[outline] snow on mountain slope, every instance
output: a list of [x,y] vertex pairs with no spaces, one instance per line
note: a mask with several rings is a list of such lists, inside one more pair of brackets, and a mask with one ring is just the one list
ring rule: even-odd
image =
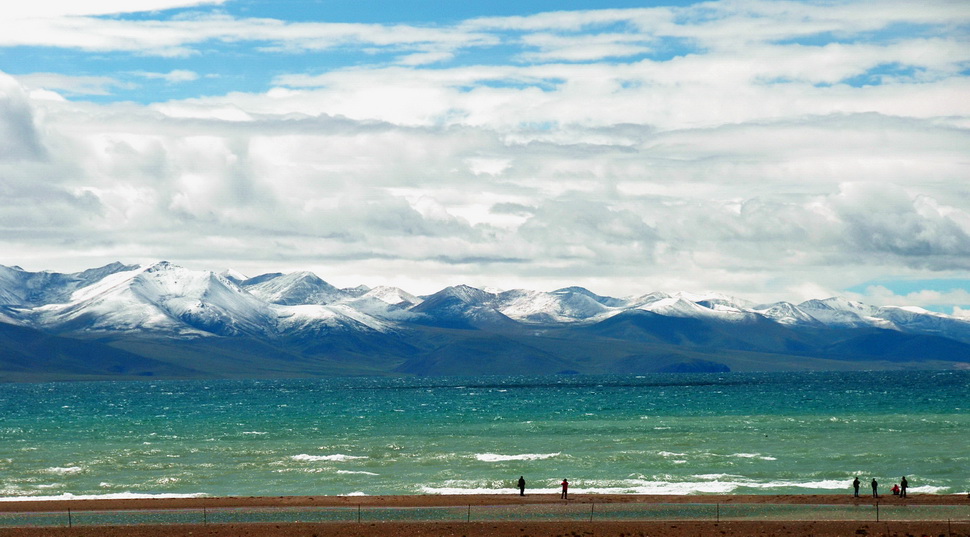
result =
[[179,335],[202,334],[236,335],[244,333],[264,333],[271,317],[266,304],[244,292],[228,280],[209,271],[193,271],[165,262],[161,262],[150,266],[113,274],[92,285],[80,289],[73,293],[68,303],[48,305],[37,310],[37,321],[42,325],[70,330],[105,331],[146,331],[174,333]]
[[365,292],[361,297],[372,298],[386,303],[390,305],[394,305],[404,307],[410,307],[421,302],[421,299],[396,287],[384,286],[379,286]]
[[659,301],[671,298],[672,295],[662,292],[657,291],[646,294],[627,298],[625,307],[631,309],[644,309],[644,307]]
[[326,282],[311,272],[303,271],[286,274],[272,274],[259,276],[242,282],[241,287],[255,296],[269,303],[285,305],[328,304],[349,298],[348,294]]
[[812,325],[823,326],[821,322],[791,303],[785,302],[777,302],[777,303],[759,306],[754,307],[752,311],[756,312],[778,323],[786,325]]
[[714,304],[710,307],[675,296],[670,297],[654,300],[642,305],[637,308],[643,310],[666,316],[677,317],[713,319],[732,322],[741,322],[754,320],[758,314],[733,307],[719,304]]
[[762,317],[784,325],[842,328],[878,327],[916,334],[936,335],[970,343],[970,321],[913,307],[876,307],[840,298],[810,300],[797,305],[786,302],[757,305],[725,295],[657,292],[621,299],[596,295],[581,287],[569,287],[550,292],[525,290],[491,291],[460,284],[420,298],[393,287],[337,289],[310,272],[274,273],[251,278],[229,271],[222,274],[189,270],[164,261],[146,267],[128,266],[117,263],[73,274],[31,273],[17,267],[0,267],[0,321],[59,332],[81,331],[128,332],[183,336],[211,335],[273,337],[301,332],[324,334],[334,330],[394,330],[409,322],[453,328],[505,329],[524,324],[570,324],[600,321],[622,312],[639,309],[668,316],[739,322]]
[[609,308],[619,308],[625,306],[627,301],[623,299],[598,295],[582,287],[574,286],[554,290],[552,294],[565,296],[580,295],[584,296],[600,304]]
[[470,305],[482,305],[492,300],[495,296],[495,294],[466,285],[457,285],[448,287],[434,294],[423,298],[428,299],[432,297],[440,298],[453,298]]
[[[389,330],[389,323],[345,305],[298,305],[294,306],[271,304],[251,294],[223,276],[207,271],[192,271],[164,261],[150,266],[108,275],[95,284],[79,289],[71,295],[69,302],[44,306],[31,311],[29,316],[33,324],[62,331],[127,332],[142,332],[180,336],[220,335],[225,336],[245,335],[272,336],[303,330],[319,333],[337,329],[358,330]],[[283,291],[301,288],[281,285],[276,288]],[[295,281],[314,281],[306,278],[296,278]]]
[[317,333],[341,329],[346,330],[371,330],[381,332],[393,330],[393,324],[362,312],[348,305],[311,305],[281,306],[274,307],[278,318],[277,326],[280,333],[292,333],[313,332]]
[[40,272],[28,272],[18,267],[7,267],[0,265],[0,305],[19,306],[39,306],[50,303],[67,301],[72,292],[81,287],[95,283],[105,277],[120,271],[131,270],[134,266],[126,266],[116,262],[102,267],[71,274],[64,274],[46,271]]
[[594,299],[589,292],[577,287],[569,290],[560,290],[552,293],[524,290],[507,291],[499,294],[494,301],[496,309],[510,318],[527,323],[571,323],[605,317],[616,312],[614,308],[610,308]]
[[379,286],[353,298],[342,301],[340,304],[376,318],[391,321],[406,321],[414,318],[416,314],[412,313],[409,309],[421,303],[421,299],[396,287]]
[[970,319],[957,318],[915,307],[907,307],[889,306],[880,308],[874,316],[890,323],[899,330],[909,332],[942,336],[970,343]]
[[219,275],[234,283],[238,285],[249,278],[242,273],[236,270],[230,268],[223,271],[219,273]]
[[878,309],[858,302],[836,297],[822,300],[811,300],[798,304],[798,309],[820,322],[828,326],[841,327],[863,327],[870,326],[889,329],[895,329],[893,323],[877,317]]
[[754,303],[724,294],[711,292],[705,293],[675,292],[672,296],[692,302],[708,308],[713,309],[744,311],[750,311],[754,307]]

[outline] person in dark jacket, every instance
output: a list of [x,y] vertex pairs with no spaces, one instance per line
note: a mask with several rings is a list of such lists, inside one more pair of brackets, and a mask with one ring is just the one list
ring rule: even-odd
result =
[[855,477],[854,481],[853,479],[852,485],[854,489],[854,496],[859,498],[860,482],[858,478],[859,477]]
[[878,489],[878,483],[877,481],[874,477],[871,482],[872,494],[873,498],[878,498],[877,487]]
[[520,496],[524,496],[524,494],[526,483],[524,479],[524,476],[520,476],[519,480],[518,481],[518,487],[520,491]]
[[900,485],[900,497],[904,498],[908,496],[907,495],[908,482],[905,476],[903,476]]

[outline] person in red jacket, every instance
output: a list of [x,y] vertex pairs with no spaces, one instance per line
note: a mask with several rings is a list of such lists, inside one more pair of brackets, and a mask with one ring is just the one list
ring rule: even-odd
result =
[[561,497],[563,499],[567,499],[568,497],[568,488],[569,482],[565,479],[564,479],[561,484],[562,488]]

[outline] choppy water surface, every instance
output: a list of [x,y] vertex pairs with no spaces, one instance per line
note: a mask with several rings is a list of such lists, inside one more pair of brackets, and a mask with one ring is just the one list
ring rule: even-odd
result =
[[512,493],[519,475],[525,475],[531,491],[554,492],[565,477],[575,493],[808,493],[845,492],[856,474],[866,483],[874,476],[887,487],[906,474],[913,492],[950,494],[970,491],[970,372],[819,373],[618,376],[350,379],[254,381],[189,381],[0,385],[0,497],[183,495],[255,495],[473,493]]

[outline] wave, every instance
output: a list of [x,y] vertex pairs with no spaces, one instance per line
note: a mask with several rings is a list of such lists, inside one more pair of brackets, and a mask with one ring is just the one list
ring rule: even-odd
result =
[[62,475],[68,475],[81,473],[85,471],[84,467],[76,466],[72,466],[70,467],[51,467],[44,470],[45,472],[53,474]]
[[[684,495],[731,494],[743,489],[762,490],[784,488],[812,489],[822,492],[838,491],[847,489],[847,483],[843,480],[797,481],[792,480],[759,482],[750,480],[738,475],[726,474],[701,474],[684,481],[670,481],[654,478],[638,478],[611,480],[576,480],[571,482],[570,491],[579,494],[630,494],[653,495]],[[518,489],[499,486],[492,488],[475,481],[450,481],[438,484],[427,484],[419,487],[420,492],[427,494],[451,494],[462,495],[485,494],[518,494]],[[557,480],[544,480],[527,490],[534,494],[555,494],[560,492]],[[925,486],[925,493],[942,492],[946,488]]]
[[123,492],[121,493],[97,494],[78,494],[66,493],[54,496],[34,496],[30,495],[14,496],[0,496],[0,502],[33,501],[54,501],[77,500],[104,500],[127,499],[158,499],[181,498],[191,498],[208,497],[207,493],[194,493],[182,494],[172,493],[152,494]]
[[480,461],[487,462],[523,461],[524,460],[541,460],[553,458],[561,455],[561,451],[556,453],[538,454],[499,455],[491,453],[475,454],[475,458]]
[[361,459],[365,459],[368,457],[360,456],[356,456],[340,454],[317,456],[306,454],[301,454],[290,457],[293,460],[309,462],[330,461],[342,462],[345,461]]
[[775,457],[761,455],[760,453],[735,453],[730,456],[740,458],[748,458],[761,460],[768,461],[773,461],[778,459]]

